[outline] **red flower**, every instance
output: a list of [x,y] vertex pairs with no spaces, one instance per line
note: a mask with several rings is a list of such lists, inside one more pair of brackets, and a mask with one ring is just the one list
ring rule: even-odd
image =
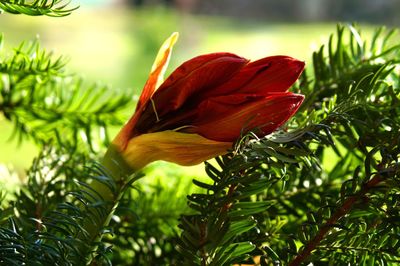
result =
[[178,35],[174,34],[165,42],[158,55],[149,78],[140,97],[135,113],[115,139],[113,144],[124,160],[132,168],[137,169],[154,160],[166,160],[186,165],[195,164],[224,153],[242,134],[252,130],[259,136],[264,136],[271,133],[283,124],[296,112],[303,100],[303,95],[287,92],[303,71],[304,63],[287,56],[276,56],[268,57],[252,62],[246,59],[230,53],[215,53],[198,56],[182,64],[162,83],[162,76],[168,62],[172,47]]

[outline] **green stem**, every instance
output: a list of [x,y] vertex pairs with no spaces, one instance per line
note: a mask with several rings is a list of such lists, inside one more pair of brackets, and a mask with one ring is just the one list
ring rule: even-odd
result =
[[88,233],[86,234],[81,233],[78,237],[82,242],[82,244],[79,248],[80,252],[87,258],[88,258],[87,265],[91,265],[93,257],[91,254],[95,251],[97,247],[96,243],[102,240],[102,229],[108,225],[112,217],[112,216],[128,186],[137,179],[132,175],[134,172],[124,161],[114,146],[110,146],[105,155],[102,161],[102,165],[105,169],[107,176],[111,177],[114,184],[112,189],[104,183],[94,179],[90,184],[90,192],[95,192],[99,197],[93,200],[105,204],[100,207],[89,207],[96,212],[96,222],[89,218],[86,218],[83,222],[83,229]]

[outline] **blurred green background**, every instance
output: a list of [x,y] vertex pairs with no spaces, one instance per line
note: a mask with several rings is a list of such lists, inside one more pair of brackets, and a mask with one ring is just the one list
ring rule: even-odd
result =
[[[309,64],[312,51],[327,41],[329,34],[335,31],[335,25],[339,20],[351,21],[356,20],[366,23],[398,24],[399,1],[316,1],[312,0],[292,1],[243,1],[239,0],[223,1],[200,1],[192,0],[158,1],[132,0],[128,2],[102,0],[104,1],[93,1],[71,2],[72,7],[79,4],[80,8],[69,16],[60,18],[38,17],[4,14],[0,14],[0,32],[4,33],[5,45],[1,51],[1,56],[5,57],[16,46],[23,42],[38,38],[43,47],[57,55],[69,58],[68,68],[70,72],[81,76],[89,83],[109,84],[113,88],[119,88],[131,91],[133,96],[140,93],[160,44],[174,31],[180,32],[180,38],[174,50],[169,69],[171,71],[182,62],[200,54],[221,51],[232,52],[251,59],[256,59],[270,55],[283,54],[292,56],[305,61]],[[35,145],[25,142],[20,143],[12,138],[12,125],[0,116],[0,164],[11,166],[20,173],[29,166],[36,153]],[[162,177],[167,172],[174,172],[174,175],[203,175],[202,166],[187,168],[179,168],[164,163],[161,171],[154,170],[154,175]],[[0,172],[0,180],[6,176],[6,167],[1,167]],[[363,27],[364,31],[369,31],[372,25]],[[386,15],[382,16],[383,9],[387,10]],[[18,178],[14,175],[13,180],[18,183]],[[134,109],[134,100],[132,100],[132,112]]]

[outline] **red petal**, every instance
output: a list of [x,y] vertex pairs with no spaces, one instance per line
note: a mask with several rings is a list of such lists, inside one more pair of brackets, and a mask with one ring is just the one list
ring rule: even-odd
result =
[[210,115],[215,115],[219,113],[224,113],[228,110],[232,110],[232,105],[239,105],[246,102],[260,98],[265,98],[264,96],[246,95],[240,94],[242,95],[231,95],[217,98],[218,105],[214,105],[213,114],[206,113],[204,116],[204,114],[207,110],[207,103],[210,101],[206,100],[202,105],[189,108],[183,108],[169,114],[162,119],[158,123],[144,124],[138,124],[139,128],[140,127],[146,124],[148,132],[153,132],[167,130],[171,130],[183,127],[184,128],[188,127],[192,127],[193,122],[199,117],[204,117]]
[[199,134],[207,138],[218,141],[234,141],[243,133],[253,130],[260,136],[266,135],[272,132],[288,120],[297,110],[304,99],[303,95],[288,93],[280,93],[266,97],[247,100],[242,95],[242,99],[236,95],[232,96],[234,101],[232,105],[227,105],[229,96],[217,97],[212,100],[208,100],[200,106],[199,117],[193,124],[195,127],[186,129],[185,131]]
[[163,115],[182,106],[189,97],[204,90],[211,90],[227,81],[248,62],[248,60],[233,54],[227,53],[214,53],[196,57],[186,62],[179,67],[171,74],[154,94],[152,98],[154,102],[156,110],[159,116]]
[[249,63],[244,67],[230,80],[214,90],[207,93],[207,96],[225,95],[232,92],[239,93],[253,93],[265,95],[271,92],[284,92],[288,90],[298,78],[304,68],[304,62],[295,59],[287,56],[271,56]]

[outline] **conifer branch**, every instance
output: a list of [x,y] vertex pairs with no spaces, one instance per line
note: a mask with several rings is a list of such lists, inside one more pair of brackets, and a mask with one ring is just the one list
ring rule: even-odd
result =
[[377,174],[365,184],[361,190],[356,195],[348,197],[343,203],[336,211],[326,222],[323,226],[321,226],[316,236],[303,247],[301,251],[288,265],[291,266],[297,266],[304,262],[308,257],[313,250],[317,248],[322,239],[326,236],[332,228],[334,228],[340,218],[349,213],[355,204],[374,188],[378,186],[384,179],[381,175]]
[[62,0],[54,0],[50,1],[46,0],[37,0],[33,1],[19,0],[0,0],[0,11],[3,11],[14,14],[23,14],[31,16],[39,16],[44,15],[54,17],[60,17],[69,15],[75,10],[80,6],[69,8],[68,9],[69,3]]
[[[86,147],[93,150],[96,142],[108,143],[108,134],[107,127],[114,125],[119,125],[123,123],[123,118],[118,116],[118,111],[123,109],[131,103],[131,98],[128,93],[96,84],[88,86],[79,78],[74,75],[68,74],[65,67],[67,61],[62,57],[57,57],[40,48],[38,41],[30,43],[22,43],[18,48],[14,49],[12,55],[0,59],[0,74],[1,78],[0,89],[0,110],[6,118],[14,123],[16,134],[20,141],[25,138],[30,138],[39,143],[57,142],[75,149],[78,144],[87,143]],[[0,43],[4,40],[0,39]]]

